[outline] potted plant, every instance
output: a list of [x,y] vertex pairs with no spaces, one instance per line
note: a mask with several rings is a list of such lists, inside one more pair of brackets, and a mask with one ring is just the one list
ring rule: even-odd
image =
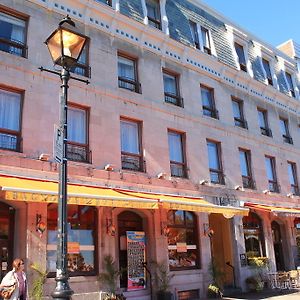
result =
[[222,293],[219,287],[215,284],[211,284],[208,286],[207,293],[207,297],[210,298],[222,298]]
[[261,291],[264,287],[264,283],[259,276],[249,276],[251,277],[247,277],[245,281],[249,290],[252,291]]
[[106,300],[126,300],[126,297],[121,293],[117,293],[117,283],[119,278],[125,270],[119,270],[116,266],[115,262],[112,257],[111,255],[106,255],[104,258],[104,272],[100,273],[99,278],[103,283],[108,290],[108,294],[105,299]]
[[217,263],[212,260],[209,266],[209,271],[213,281],[213,283],[209,284],[207,291],[207,297],[210,298],[222,298],[223,295],[221,290],[223,287],[223,283],[225,274],[220,268],[217,264]]
[[156,294],[157,300],[172,300],[173,295],[171,291],[170,290],[170,281],[174,276],[175,275],[170,273],[168,264],[164,262],[160,262],[162,263],[155,263],[155,276],[157,288],[157,290]]
[[31,296],[36,300],[41,300],[43,297],[43,287],[47,277],[48,273],[46,270],[42,270],[42,269],[37,263],[33,263],[30,267],[36,274],[32,284]]
[[264,279],[266,270],[267,270],[269,263],[269,262],[268,258],[264,257],[257,257],[253,256],[248,258],[248,263],[249,265],[252,269],[252,276],[246,278],[246,283],[248,287],[249,290],[255,291],[259,291],[263,289],[265,284],[265,280]]

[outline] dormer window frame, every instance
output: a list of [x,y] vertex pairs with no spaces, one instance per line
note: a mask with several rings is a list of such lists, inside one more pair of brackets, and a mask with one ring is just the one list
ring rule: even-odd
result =
[[[260,59],[261,67],[264,74],[266,86],[267,85],[273,86],[273,87],[278,90],[279,89],[278,85],[277,78],[275,70],[275,60],[274,53],[269,49],[264,46],[260,45],[261,54]],[[271,84],[264,66],[263,60],[267,61],[268,62],[271,75],[272,84]]]
[[[248,62],[248,51],[245,50],[249,48],[248,47],[246,44],[246,43],[239,41],[241,40],[235,39],[233,43],[233,48],[235,52],[235,56],[238,69],[245,72],[245,73],[249,73]],[[238,54],[237,50],[237,46],[240,47],[241,51],[242,51],[243,57],[240,57]],[[242,59],[243,58],[245,62],[243,64]]]
[[299,91],[297,89],[297,84],[296,86],[294,71],[290,70],[290,69],[285,67],[284,74],[284,75],[289,92],[289,95],[293,98],[299,98]]

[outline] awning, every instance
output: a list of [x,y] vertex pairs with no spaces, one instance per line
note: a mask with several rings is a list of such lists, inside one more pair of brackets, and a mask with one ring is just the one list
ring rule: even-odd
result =
[[[68,204],[115,207],[135,208],[146,209],[157,209],[161,207],[165,209],[183,210],[199,212],[214,213],[222,213],[226,218],[230,218],[236,215],[248,215],[249,208],[225,206],[219,206],[211,203],[200,197],[189,197],[176,195],[162,194],[157,193],[135,192],[121,189],[96,186],[90,186],[75,184],[68,184]],[[0,176],[0,188],[2,196],[5,200],[32,202],[55,203],[58,201],[58,183],[56,182],[4,176]]]
[[271,212],[276,215],[288,216],[299,215],[300,215],[300,208],[284,207],[280,206],[276,206],[261,204],[259,204],[247,202],[243,205],[251,209],[255,209],[255,210],[267,212]]

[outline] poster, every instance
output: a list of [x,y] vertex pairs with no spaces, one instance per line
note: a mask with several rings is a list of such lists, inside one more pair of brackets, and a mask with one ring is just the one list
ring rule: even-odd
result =
[[143,263],[145,260],[145,233],[137,231],[126,231],[127,239],[127,249],[128,271],[128,290],[135,290],[144,289],[146,286],[145,269]]

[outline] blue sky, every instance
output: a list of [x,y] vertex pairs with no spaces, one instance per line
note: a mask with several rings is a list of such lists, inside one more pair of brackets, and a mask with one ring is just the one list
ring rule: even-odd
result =
[[300,44],[300,0],[202,0],[206,5],[216,10],[233,22],[262,40],[274,46],[276,46],[290,39],[291,39]]

